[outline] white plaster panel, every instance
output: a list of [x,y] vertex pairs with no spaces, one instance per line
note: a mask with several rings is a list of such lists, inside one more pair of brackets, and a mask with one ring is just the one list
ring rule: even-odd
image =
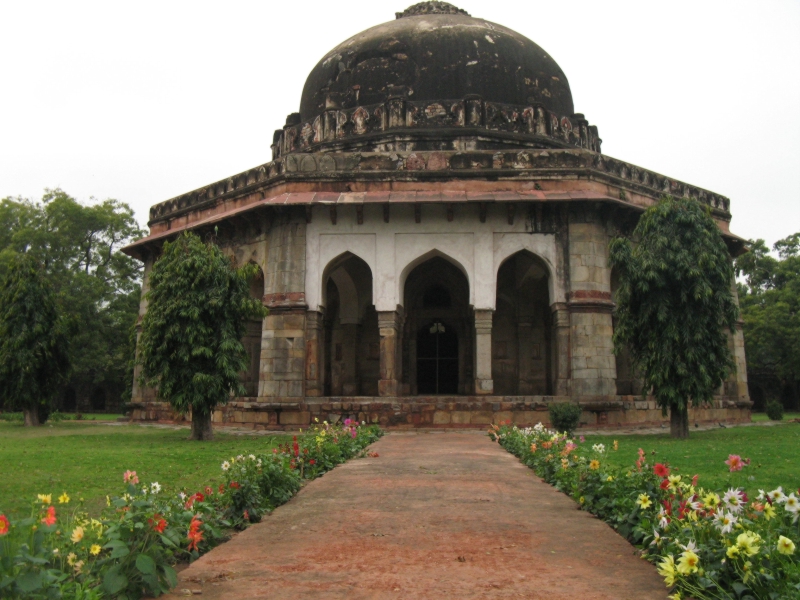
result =
[[439,256],[457,266],[467,277],[470,293],[470,304],[475,304],[475,234],[471,232],[463,233],[415,233],[395,235],[395,252],[394,273],[399,274],[394,291],[394,298],[379,296],[375,306],[377,310],[393,310],[397,304],[402,304],[404,283],[409,273],[419,264],[435,256]]
[[331,261],[345,252],[349,252],[365,261],[372,272],[373,278],[373,296],[375,296],[376,250],[376,235],[372,233],[358,234],[353,233],[335,234],[320,233],[307,238],[306,283],[306,301],[310,310],[319,310],[323,303],[322,280],[326,268]]
[[[491,279],[491,286],[493,293],[496,288],[497,274],[502,263],[512,255],[522,250],[529,251],[541,259],[546,265],[548,269],[548,280],[550,303],[564,301],[565,293],[563,282],[557,275],[556,264],[556,246],[555,235],[551,234],[505,233],[494,233],[493,272]],[[493,294],[491,307],[494,308],[495,297]]]

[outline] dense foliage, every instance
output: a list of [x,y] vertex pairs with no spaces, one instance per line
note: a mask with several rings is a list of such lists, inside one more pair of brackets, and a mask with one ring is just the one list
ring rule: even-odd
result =
[[228,538],[232,530],[258,521],[264,513],[287,501],[299,490],[302,481],[316,477],[332,466],[365,452],[366,447],[383,435],[378,426],[362,426],[348,421],[339,425],[319,424],[286,447],[262,454],[239,455],[222,461],[223,482],[196,490],[166,490],[157,482],[144,483],[134,470],[123,473],[124,492],[118,496],[108,496],[106,509],[100,518],[90,518],[69,494],[39,494],[28,518],[13,521],[0,512],[0,597],[14,599],[74,598],[80,600],[111,598],[130,600],[148,596],[159,596],[176,585],[175,563],[192,561]]
[[257,267],[249,263],[237,269],[217,245],[204,242],[194,233],[184,233],[173,242],[164,244],[162,256],[154,264],[149,281],[151,289],[147,294],[148,309],[143,319],[139,350],[145,381],[158,389],[159,396],[170,403],[178,412],[192,414],[192,438],[199,440],[212,438],[211,415],[216,406],[226,403],[232,392],[237,395],[245,395],[239,374],[247,368],[247,355],[241,340],[245,333],[245,320],[264,317],[267,313],[260,299],[251,297],[248,281],[256,275]]
[[61,315],[53,292],[47,281],[43,268],[32,255],[22,254],[14,257],[0,282],[0,407],[9,410],[23,410],[26,425],[38,425],[40,421],[40,412],[47,409],[55,391],[66,375],[70,365],[66,322]]
[[800,408],[800,232],[774,243],[772,256],[763,239],[750,242],[748,252],[736,259],[737,274],[742,278],[738,287],[743,324],[751,395],[758,408],[763,408],[769,400],[779,400],[788,408]]
[[[582,508],[603,519],[642,550],[642,556],[656,565],[666,584],[675,593],[669,598],[705,600],[769,600],[800,597],[800,563],[796,547],[800,540],[800,493],[779,488],[768,492],[761,490],[756,498],[749,498],[741,487],[732,487],[724,492],[700,487],[697,475],[692,478],[678,474],[666,463],[648,464],[647,454],[640,448],[635,464],[625,467],[612,466],[607,454],[619,450],[616,441],[609,447],[602,443],[589,445],[563,434],[548,430],[540,424],[532,428],[520,429],[515,426],[492,427],[489,435],[549,483],[574,498]],[[746,472],[750,461],[731,454],[724,463],[731,473]]]
[[633,233],[633,240],[615,237],[610,246],[610,265],[619,273],[619,287],[615,295],[617,323],[613,336],[618,352],[627,347],[635,365],[660,406],[671,413],[672,436],[688,437],[688,404],[709,401],[733,366],[728,335],[734,328],[738,313],[732,290],[734,272],[730,257],[718,227],[707,210],[694,200],[665,197],[643,213]]
[[550,403],[548,409],[550,421],[555,428],[559,431],[563,431],[571,435],[574,430],[578,427],[582,410],[579,404],[565,403]]
[[0,278],[20,255],[30,255],[42,265],[47,279],[57,296],[57,301],[64,314],[69,314],[74,326],[70,329],[69,342],[72,369],[70,378],[58,391],[67,404],[60,407],[72,410],[76,396],[86,410],[91,399],[96,400],[95,408],[102,408],[102,396],[92,397],[97,390],[107,391],[109,396],[119,396],[130,384],[124,373],[133,353],[129,334],[138,314],[141,267],[137,261],[121,253],[119,249],[143,234],[127,204],[111,199],[84,205],[60,190],[47,190],[40,201],[21,198],[0,199]]

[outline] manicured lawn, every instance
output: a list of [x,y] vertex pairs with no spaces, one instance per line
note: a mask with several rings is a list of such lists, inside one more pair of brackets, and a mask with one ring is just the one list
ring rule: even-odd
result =
[[[699,486],[717,489],[742,486],[750,493],[757,493],[758,489],[769,490],[781,485],[787,493],[800,487],[800,424],[788,423],[774,426],[756,426],[723,428],[706,431],[691,431],[689,441],[671,439],[668,434],[658,435],[590,436],[586,438],[587,445],[603,442],[610,451],[614,438],[619,442],[619,452],[608,451],[606,460],[622,466],[634,465],[639,447],[646,451],[648,464],[668,462],[674,472],[690,477],[699,474]],[[751,464],[739,472],[730,473],[724,462],[730,453],[751,459]]]
[[188,440],[189,429],[167,429],[124,424],[116,425],[88,424],[77,421],[67,421],[37,428],[26,428],[17,423],[0,422],[0,513],[26,514],[37,493],[53,493],[57,495],[66,490],[73,499],[84,498],[91,513],[99,512],[107,493],[121,493],[123,489],[123,471],[136,470],[142,483],[157,481],[166,488],[174,490],[185,489],[195,491],[202,486],[221,482],[220,463],[233,455],[262,452],[289,439],[284,436],[232,435],[217,430],[212,442],[192,442]]
[[[770,420],[766,413],[752,413],[752,421],[757,422],[764,422]],[[800,413],[794,412],[785,412],[784,415],[784,421],[787,421],[800,418]]]

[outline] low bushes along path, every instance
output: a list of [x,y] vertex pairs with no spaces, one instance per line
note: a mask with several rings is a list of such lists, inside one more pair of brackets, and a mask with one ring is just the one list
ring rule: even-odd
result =
[[667,592],[654,567],[638,557],[633,547],[604,523],[578,508],[574,501],[539,480],[534,473],[484,435],[473,433],[391,433],[369,448],[380,456],[350,461],[309,484],[295,498],[259,523],[199,559],[183,572],[172,598],[201,593],[201,598],[349,598],[492,598],[632,600],[666,599]]

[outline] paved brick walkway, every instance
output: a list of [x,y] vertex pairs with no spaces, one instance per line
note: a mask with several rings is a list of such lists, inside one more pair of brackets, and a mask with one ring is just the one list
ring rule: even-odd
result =
[[371,448],[380,456],[350,461],[306,486],[298,496],[256,525],[209,553],[182,572],[173,597],[202,591],[202,599],[291,598],[411,598],[504,598],[592,600],[664,600],[668,594],[654,567],[637,557],[633,547],[602,522],[577,509],[573,501],[542,482],[531,471],[483,435],[472,433],[388,434]]

